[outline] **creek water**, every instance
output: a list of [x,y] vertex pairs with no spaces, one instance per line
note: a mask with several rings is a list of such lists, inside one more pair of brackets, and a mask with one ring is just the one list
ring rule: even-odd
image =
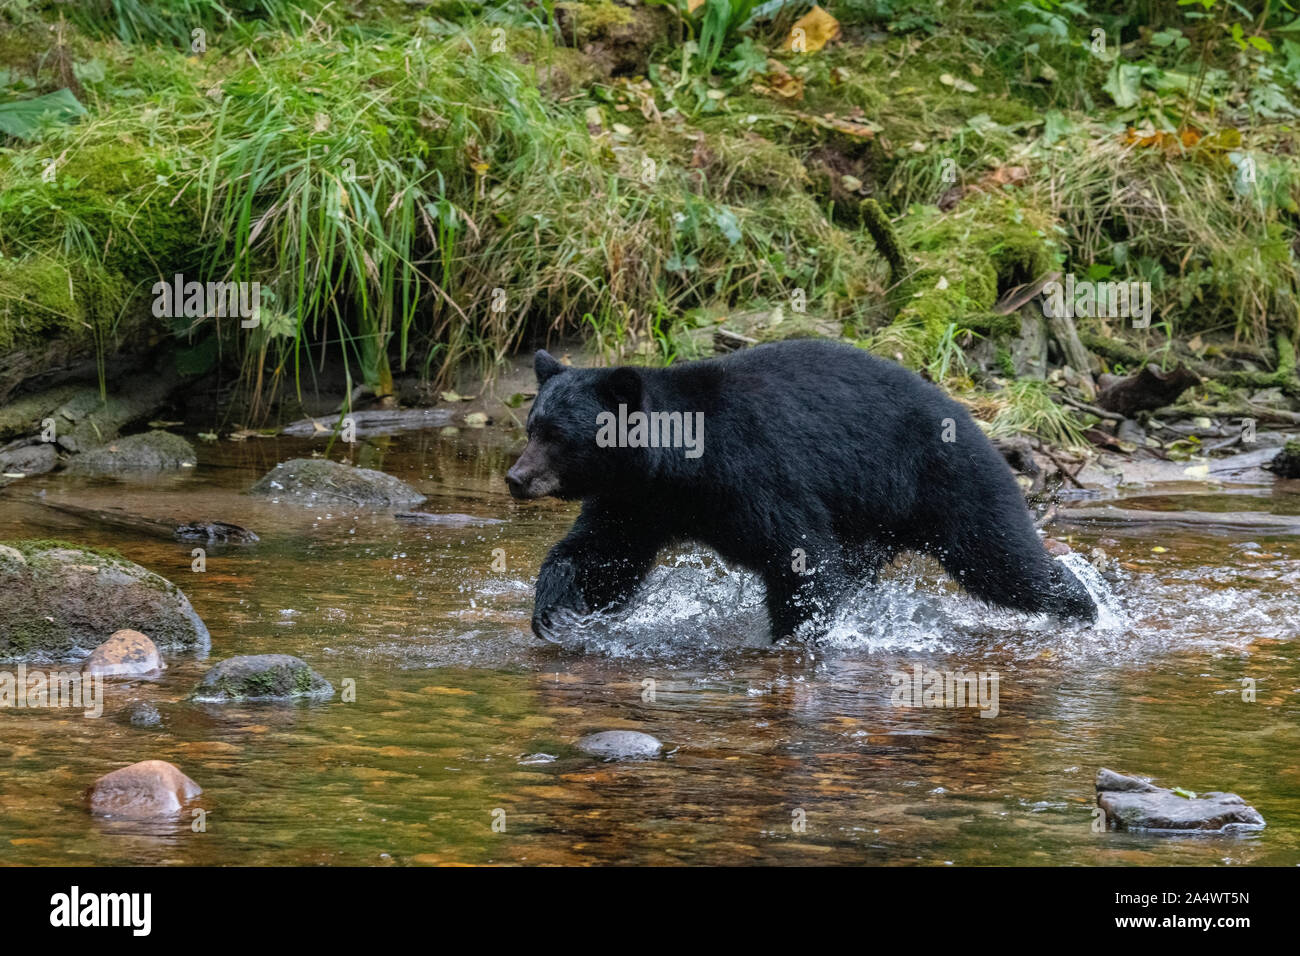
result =
[[[386,511],[356,513],[255,500],[242,492],[276,463],[325,445],[281,438],[201,444],[198,469],[145,483],[48,476],[26,479],[0,493],[0,539],[49,536],[114,549],[180,585],[211,629],[209,657],[171,656],[161,680],[110,681],[101,719],[58,710],[0,710],[0,864],[1250,864],[1300,864],[1300,551],[1294,538],[1108,528],[1073,536],[1082,551],[1101,545],[1114,568],[1089,580],[1105,606],[1098,627],[1078,628],[988,609],[962,596],[927,562],[906,559],[855,600],[820,644],[768,646],[760,584],[699,551],[668,555],[628,611],[581,627],[559,645],[537,640],[529,630],[533,581],[546,549],[568,530],[576,505],[511,501],[501,480],[516,448],[505,431],[417,432],[356,445],[349,460],[410,481],[431,497],[420,509],[499,521],[468,527],[403,524]],[[1152,776],[1165,786],[1237,791],[1265,815],[1267,829],[1235,835],[1182,836],[1094,831],[1093,777],[1100,766]],[[87,813],[82,793],[97,776],[144,758],[172,761],[202,786],[207,829],[194,833],[191,818],[145,824],[102,820]],[[207,668],[228,655],[296,654],[356,699],[324,703],[203,706],[184,699]],[[257,531],[260,544],[208,548],[206,572],[191,571],[193,545],[92,524],[24,499],[43,492],[47,500],[166,519],[231,521]],[[997,715],[988,709],[893,706],[897,682],[921,669],[998,674]],[[1165,489],[1127,498],[1123,506],[1300,513],[1300,488],[1280,486]],[[582,734],[609,729],[643,730],[665,742],[661,760],[601,763],[574,748]],[[124,716],[141,700],[162,712],[162,727],[136,728]]]

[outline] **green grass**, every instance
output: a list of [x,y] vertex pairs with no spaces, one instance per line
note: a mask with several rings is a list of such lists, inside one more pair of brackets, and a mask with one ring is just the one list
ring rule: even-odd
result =
[[[1286,90],[1277,16],[1267,22],[1280,52],[1156,45],[1136,24],[1183,24],[1177,3],[1091,4],[1085,17],[1059,4],[831,2],[846,39],[809,57],[773,52],[798,5],[777,26],[739,32],[754,4],[715,0],[691,18],[700,48],[686,76],[672,29],[652,51],[648,78],[610,77],[554,33],[551,4],[331,5],[260,0],[99,0],[70,9],[34,0],[0,10],[18,39],[0,38],[0,68],[24,79],[26,97],[75,86],[88,114],[43,123],[35,139],[0,142],[0,343],[89,334],[106,351],[135,334],[172,334],[195,354],[238,366],[252,416],[305,385],[327,359],[345,358],[353,379],[384,395],[404,370],[441,378],[466,361],[489,371],[529,338],[583,332],[612,360],[670,361],[692,316],[807,300],[810,314],[842,325],[872,349],[958,386],[969,381],[973,342],[1004,349],[1013,323],[991,311],[999,294],[1050,269],[1152,282],[1158,314],[1178,335],[1211,330],[1261,342],[1296,332],[1300,146],[1290,122],[1262,116],[1258,91]],[[150,286],[173,273],[262,283],[270,298],[259,329],[217,319],[158,321],[149,312]],[[1125,145],[1124,130],[1181,114],[1186,82],[1203,59],[1208,65],[1198,123],[1230,134],[1175,155]],[[1126,44],[1124,60],[1143,63],[1134,106],[1117,105],[1111,83],[1114,61],[1092,56],[1083,41],[1095,23]],[[868,195],[893,223],[903,266],[891,272],[857,213]],[[803,99],[788,102],[751,88],[772,55],[803,82]],[[965,196],[947,213],[935,206],[945,194],[1011,166],[1027,169],[1025,180]],[[583,4],[585,29],[632,14],[604,2]],[[847,136],[813,122],[828,115],[869,124],[875,136]],[[1258,174],[1248,190],[1232,178],[1246,155]],[[205,29],[206,53],[191,51],[193,25]],[[62,10],[71,21],[52,34],[48,25]],[[42,180],[48,159],[57,159],[54,182]],[[1016,403],[1038,407],[1032,385]]]

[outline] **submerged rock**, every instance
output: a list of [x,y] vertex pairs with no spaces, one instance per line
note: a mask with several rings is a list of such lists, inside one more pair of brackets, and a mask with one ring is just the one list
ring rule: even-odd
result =
[[163,721],[161,713],[154,704],[146,702],[139,702],[132,707],[128,716],[128,722],[133,726],[141,728],[154,728],[162,725]]
[[528,766],[548,764],[556,761],[557,756],[540,752],[527,755],[519,759],[519,764],[523,766]]
[[578,741],[578,748],[589,755],[607,759],[648,758],[657,756],[663,748],[661,742],[648,734],[632,731],[617,730],[596,733],[584,737]]
[[70,460],[65,470],[73,475],[117,475],[129,473],[147,473],[176,470],[194,466],[198,460],[193,447],[182,437],[163,431],[151,431],[116,440],[106,445],[86,451]]
[[425,500],[424,496],[401,480],[381,472],[322,459],[295,459],[279,464],[250,489],[250,494],[307,504],[314,503],[371,507],[417,504]]
[[0,547],[0,658],[38,655],[60,659],[99,645],[105,636],[129,628],[147,632],[158,650],[175,653],[208,648],[209,632],[183,593],[173,583],[111,552],[79,548],[63,541],[10,541]]
[[334,693],[332,685],[302,660],[290,655],[271,654],[238,656],[222,661],[207,672],[191,695],[193,701],[208,703],[220,703],[236,701],[279,701],[299,698],[316,699],[330,699]]
[[1258,828],[1266,825],[1263,817],[1235,793],[1209,792],[1196,795],[1183,791],[1160,788],[1141,778],[1122,774],[1103,768],[1096,776],[1097,804],[1105,811],[1108,823],[1118,829],[1159,830],[1217,831],[1238,827]]
[[148,819],[172,816],[178,813],[187,802],[202,793],[201,787],[173,765],[161,760],[147,760],[119,769],[99,778],[91,787],[88,796],[91,811],[96,814],[127,819]]
[[1292,479],[1300,478],[1300,439],[1292,439],[1287,442],[1282,449],[1264,467],[1268,470],[1283,478]]
[[111,635],[109,639],[94,650],[83,668],[87,673],[98,674],[107,677],[138,677],[156,674],[167,668],[154,643],[145,634],[129,629],[122,629]]
[[496,525],[505,523],[500,519],[481,517],[458,513],[450,513],[440,514],[421,512],[398,512],[393,515],[395,519],[406,523],[456,528],[485,526]]
[[173,535],[177,540],[192,541],[204,541],[212,543],[241,544],[257,543],[260,539],[257,534],[240,526],[218,521],[180,523],[174,530]]

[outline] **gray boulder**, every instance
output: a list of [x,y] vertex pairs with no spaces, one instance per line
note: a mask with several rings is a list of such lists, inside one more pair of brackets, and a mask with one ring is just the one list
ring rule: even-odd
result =
[[1096,776],[1097,804],[1104,810],[1109,824],[1118,829],[1146,830],[1220,831],[1230,828],[1259,828],[1265,825],[1263,817],[1235,793],[1210,792],[1195,794],[1158,787],[1141,778],[1122,774],[1103,768]]
[[147,702],[138,702],[131,709],[127,715],[127,722],[132,726],[143,728],[151,728],[160,727],[163,723],[162,715],[154,704]]
[[149,473],[172,471],[194,466],[198,460],[193,447],[182,437],[163,431],[151,431],[116,440],[78,455],[69,461],[65,469],[68,474],[88,476]]
[[43,474],[52,470],[58,462],[54,444],[30,439],[20,439],[0,449],[0,473],[11,473],[27,475]]
[[381,472],[322,459],[294,459],[279,464],[250,489],[250,494],[304,504],[319,504],[332,506],[383,507],[417,504],[425,500],[424,496],[401,480]]

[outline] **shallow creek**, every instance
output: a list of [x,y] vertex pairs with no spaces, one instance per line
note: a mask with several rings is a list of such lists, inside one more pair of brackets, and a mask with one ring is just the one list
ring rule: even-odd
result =
[[[0,712],[0,864],[375,864],[468,863],[1135,864],[1300,863],[1300,549],[1297,539],[1109,527],[1073,536],[1084,552],[1100,543],[1118,569],[1094,585],[1107,606],[1097,628],[1075,628],[988,610],[954,592],[927,562],[903,561],[855,603],[820,646],[767,646],[760,585],[702,552],[667,555],[638,604],[617,619],[586,626],[561,646],[538,641],[528,629],[533,580],[545,550],[567,530],[575,505],[512,502],[502,480],[513,450],[502,431],[414,433],[358,445],[352,461],[402,477],[431,497],[421,510],[498,519],[503,523],[464,528],[401,524],[388,512],[354,514],[254,500],[242,492],[277,462],[310,452],[309,441],[273,439],[200,446],[200,467],[181,476],[143,483],[47,476],[23,480],[0,493],[0,538],[53,537],[114,549],[179,584],[212,631],[209,659],[171,657],[160,681],[111,681],[102,719],[50,710]],[[1195,837],[1092,832],[1093,776],[1100,766],[1155,776],[1162,785],[1238,792],[1263,813],[1269,827],[1252,835]],[[99,774],[151,757],[174,762],[203,787],[208,829],[106,822],[87,813],[81,793]],[[336,686],[355,680],[356,702],[202,707],[184,699],[212,661],[256,652],[299,655]],[[257,531],[260,544],[209,548],[206,572],[191,572],[191,545],[94,525],[22,499],[43,490],[48,500],[160,518],[232,521]],[[997,711],[892,707],[891,674],[924,670],[997,673]],[[1127,496],[1123,507],[1300,512],[1300,491],[1185,486]],[[655,761],[600,763],[573,748],[585,732],[638,729],[663,740],[667,756]],[[155,703],[165,721],[159,729],[133,728],[124,716],[138,700]],[[1243,701],[1242,678],[1255,680],[1255,701]]]

